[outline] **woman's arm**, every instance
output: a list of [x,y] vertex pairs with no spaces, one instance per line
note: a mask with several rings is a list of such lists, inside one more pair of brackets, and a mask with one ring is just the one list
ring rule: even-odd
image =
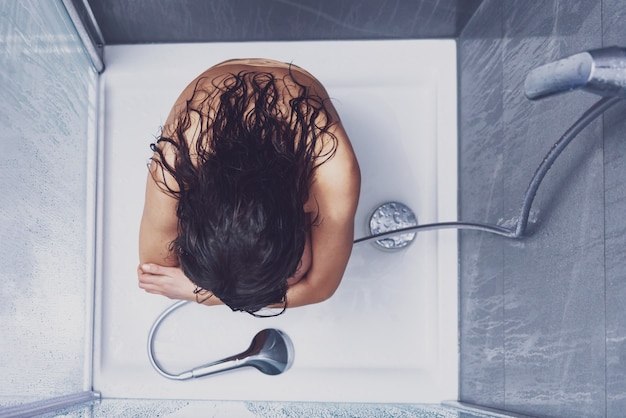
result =
[[321,302],[331,297],[339,286],[351,253],[354,237],[354,219],[360,191],[360,170],[352,148],[347,136],[341,125],[338,123],[333,126],[333,133],[337,138],[337,148],[333,157],[317,168],[311,190],[311,194],[317,206],[318,218],[315,224],[311,228],[311,267],[303,279],[289,287],[287,294],[288,307],[296,307]]
[[139,253],[140,263],[154,263],[166,266],[178,266],[178,258],[171,252],[170,244],[177,236],[178,221],[176,213],[178,200],[165,190],[166,185],[172,188],[175,183],[173,177],[164,171],[156,161],[152,160],[146,183],[145,199],[139,234]]

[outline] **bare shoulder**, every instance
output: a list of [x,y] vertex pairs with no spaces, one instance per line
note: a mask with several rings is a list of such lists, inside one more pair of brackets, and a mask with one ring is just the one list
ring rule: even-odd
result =
[[352,218],[355,214],[360,192],[361,178],[359,165],[352,145],[340,121],[331,125],[330,132],[336,139],[336,143],[334,153],[331,158],[326,161],[315,170],[311,187],[311,197],[304,209],[312,212],[318,209],[322,217]]

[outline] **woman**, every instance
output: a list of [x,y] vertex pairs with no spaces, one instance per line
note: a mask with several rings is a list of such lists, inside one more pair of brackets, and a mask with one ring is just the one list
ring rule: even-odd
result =
[[153,154],[147,180],[145,202],[140,231],[139,286],[146,291],[176,299],[193,300],[206,305],[226,304],[233,310],[255,313],[266,307],[294,307],[320,302],[332,296],[340,283],[352,249],[354,219],[360,188],[360,172],[351,144],[325,89],[311,74],[296,66],[266,59],[234,59],[210,68],[190,83],[175,103],[157,142],[152,145]]

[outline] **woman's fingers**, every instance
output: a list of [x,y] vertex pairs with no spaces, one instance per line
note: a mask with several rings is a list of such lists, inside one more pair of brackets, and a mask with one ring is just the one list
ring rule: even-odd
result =
[[172,299],[179,299],[190,300],[194,298],[194,292],[195,286],[184,274],[180,268],[162,266],[154,264],[144,264],[138,267],[138,281],[139,287],[149,293],[158,294],[165,296]]
[[140,269],[145,273],[156,275],[170,275],[174,274],[181,269],[177,267],[169,267],[151,263],[147,263],[140,266]]
[[149,293],[156,294],[162,294],[163,287],[161,281],[162,283],[162,276],[158,276],[156,275],[143,273],[140,268],[138,275],[138,287]]

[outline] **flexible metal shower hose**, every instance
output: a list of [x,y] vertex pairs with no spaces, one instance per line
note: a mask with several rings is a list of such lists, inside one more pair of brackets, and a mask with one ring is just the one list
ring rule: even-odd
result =
[[594,104],[574,123],[552,147],[539,166],[529,184],[521,206],[517,223],[513,229],[497,225],[457,221],[427,224],[408,227],[356,239],[354,243],[376,240],[404,233],[411,232],[446,229],[455,229],[476,230],[496,234],[508,238],[518,239],[524,236],[527,229],[530,210],[537,191],[541,183],[551,166],[567,146],[585,127],[622,99],[615,97],[605,97]]

